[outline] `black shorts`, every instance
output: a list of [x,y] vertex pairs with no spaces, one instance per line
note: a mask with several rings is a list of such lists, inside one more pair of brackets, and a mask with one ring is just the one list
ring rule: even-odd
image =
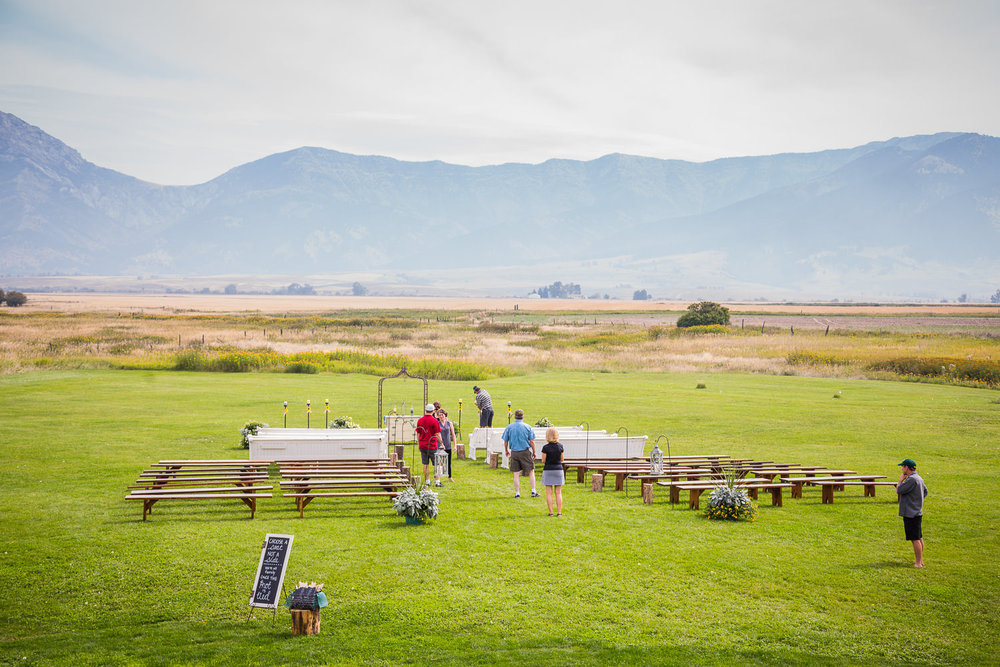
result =
[[420,449],[421,456],[421,460],[423,465],[431,465],[435,464],[435,457],[437,450],[435,449]]
[[481,410],[480,415],[480,428],[492,427],[494,412],[492,408],[486,408]]
[[922,540],[922,533],[921,524],[922,516],[917,516],[915,517],[903,517],[903,521],[905,533],[905,539],[909,541]]

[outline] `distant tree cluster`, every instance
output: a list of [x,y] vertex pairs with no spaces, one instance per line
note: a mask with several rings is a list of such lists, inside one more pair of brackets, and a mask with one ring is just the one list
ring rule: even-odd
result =
[[0,304],[5,303],[10,307],[18,307],[24,305],[28,299],[24,293],[17,291],[9,291],[5,292],[0,288]]
[[653,297],[644,289],[634,291],[633,296],[633,300],[649,300]]
[[292,283],[287,286],[274,292],[278,294],[299,295],[315,295],[316,293],[315,288],[308,284],[302,285],[298,283]]
[[729,309],[717,303],[708,301],[702,301],[688,306],[688,311],[681,315],[677,322],[677,326],[682,328],[694,326],[716,324],[729,325],[730,321]]
[[563,284],[559,280],[547,286],[537,288],[534,293],[536,293],[542,298],[569,298],[575,295],[582,295],[580,284],[569,283]]
[[990,299],[991,303],[996,303],[1000,304],[1000,289],[998,289],[991,297]]
[[365,296],[368,292],[368,288],[359,282],[354,282],[352,286],[352,294],[355,296]]

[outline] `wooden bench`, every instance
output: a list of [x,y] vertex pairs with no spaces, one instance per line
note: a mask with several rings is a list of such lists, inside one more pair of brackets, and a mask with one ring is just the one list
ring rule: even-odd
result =
[[143,504],[143,509],[142,521],[146,520],[147,514],[151,514],[153,505],[160,500],[205,500],[238,499],[245,503],[251,510],[251,520],[255,516],[257,498],[272,498],[272,493],[262,493],[273,488],[271,485],[261,486],[198,488],[175,487],[160,489],[140,489],[134,490],[126,496],[126,500],[141,500]]
[[[802,498],[802,489],[804,485],[815,485],[819,486],[821,482],[830,482],[835,490],[841,490],[844,483],[848,481],[858,481],[884,479],[885,475],[859,475],[851,471],[831,471],[829,476],[820,476],[814,473],[806,472],[804,477],[793,477],[789,474],[780,475],[781,480],[792,484],[792,498]],[[825,474],[829,471],[819,471]]]
[[[736,484],[737,488],[745,490],[752,499],[757,500],[759,490],[764,490],[770,492],[773,506],[783,507],[782,489],[792,487],[791,483],[775,482],[752,482]],[[704,491],[711,491],[722,486],[718,484],[694,484],[687,483],[677,485],[678,490],[688,490],[690,495],[689,500],[689,508],[696,509],[700,508],[700,497]]]
[[222,476],[193,478],[161,477],[139,478],[134,485],[128,487],[128,489],[155,489],[188,486],[207,486],[211,487],[223,484],[229,484],[240,487],[250,486],[254,484],[268,481],[268,477],[264,475],[257,475],[253,476]]
[[[402,477],[394,479],[370,480],[308,481],[281,481],[283,497],[294,499],[301,518],[305,507],[316,497],[371,497],[380,496],[393,498],[400,494],[399,488],[409,486],[409,481]],[[325,491],[316,489],[332,489]]]
[[894,482],[879,482],[872,480],[853,480],[849,481],[835,480],[821,481],[811,483],[822,488],[822,504],[833,504],[833,492],[836,490],[843,490],[847,486],[864,486],[864,497],[875,497],[875,490],[877,485],[896,486]]

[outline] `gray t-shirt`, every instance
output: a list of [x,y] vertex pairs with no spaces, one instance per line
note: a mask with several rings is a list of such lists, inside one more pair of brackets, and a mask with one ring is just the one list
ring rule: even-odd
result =
[[902,482],[896,488],[899,499],[899,516],[907,518],[922,516],[923,499],[927,496],[928,492],[926,487],[921,477],[915,472],[910,475]]

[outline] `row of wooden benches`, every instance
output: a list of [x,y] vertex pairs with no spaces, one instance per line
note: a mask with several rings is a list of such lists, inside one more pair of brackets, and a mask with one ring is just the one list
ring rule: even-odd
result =
[[653,485],[670,488],[670,503],[679,503],[679,491],[689,491],[689,507],[698,508],[703,491],[715,489],[728,476],[734,477],[736,485],[747,490],[748,494],[755,500],[761,490],[770,492],[773,505],[781,506],[783,502],[783,489],[791,489],[792,498],[801,498],[803,485],[822,487],[822,503],[833,503],[833,492],[848,486],[863,486],[866,497],[875,497],[875,488],[880,485],[894,486],[892,482],[882,482],[884,475],[859,474],[852,470],[831,470],[823,467],[747,459],[735,459],[722,455],[675,457],[664,462],[663,471],[656,474],[649,472],[649,458],[593,460],[569,460],[565,462],[566,468],[577,468],[577,482],[584,483],[586,472],[593,472],[598,477],[593,486],[596,490],[602,489],[604,479],[612,474],[615,479],[615,490],[622,490],[628,478],[641,481],[644,501],[651,502]]
[[[259,499],[272,497],[273,484],[269,484],[268,468],[271,461],[207,460],[169,460],[157,462],[141,473],[125,499],[142,501],[142,517],[144,522],[156,503],[165,500],[225,500],[236,499],[246,504],[254,517]],[[396,464],[383,460],[283,461],[278,463],[281,479],[278,484],[283,496],[294,499],[301,518],[306,505],[317,497],[394,497],[411,482]]]

